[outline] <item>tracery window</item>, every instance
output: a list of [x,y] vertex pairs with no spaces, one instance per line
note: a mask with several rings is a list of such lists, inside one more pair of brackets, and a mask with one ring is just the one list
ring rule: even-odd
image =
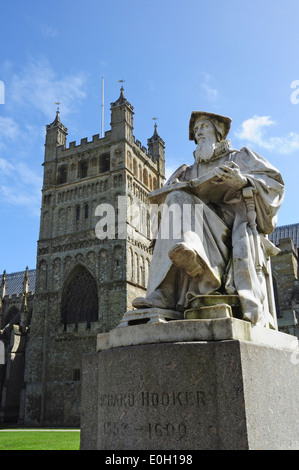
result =
[[65,329],[67,324],[75,324],[75,328],[77,328],[79,323],[86,322],[88,329],[92,321],[97,321],[98,317],[98,302],[97,285],[92,275],[83,266],[78,266],[70,275],[63,289],[61,305],[61,316]]

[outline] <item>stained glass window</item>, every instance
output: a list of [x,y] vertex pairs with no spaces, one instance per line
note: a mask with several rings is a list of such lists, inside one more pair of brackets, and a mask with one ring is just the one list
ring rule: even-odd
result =
[[66,324],[74,324],[77,329],[79,321],[87,324],[87,328],[89,328],[92,321],[97,321],[98,317],[98,302],[97,285],[92,275],[83,267],[79,266],[71,273],[67,281],[63,290],[61,306],[61,314],[62,322],[66,328]]

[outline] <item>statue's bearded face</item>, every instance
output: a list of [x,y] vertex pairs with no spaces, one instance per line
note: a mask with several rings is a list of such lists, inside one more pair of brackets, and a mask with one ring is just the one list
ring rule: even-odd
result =
[[194,134],[195,140],[197,144],[197,148],[195,152],[195,161],[204,160],[209,160],[213,155],[214,151],[217,141],[216,131],[215,127],[212,122],[207,119],[199,119],[194,123]]
[[196,143],[198,144],[200,140],[208,140],[206,139],[212,140],[210,139],[217,141],[215,127],[212,123],[212,122],[207,119],[199,119],[195,122],[194,127],[194,134]]

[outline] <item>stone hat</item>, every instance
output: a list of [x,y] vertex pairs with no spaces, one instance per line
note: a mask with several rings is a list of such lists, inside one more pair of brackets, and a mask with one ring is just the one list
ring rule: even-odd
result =
[[197,111],[193,111],[190,118],[189,127],[189,140],[195,140],[194,132],[193,130],[195,121],[199,118],[203,117],[211,121],[214,125],[218,133],[220,134],[221,138],[220,140],[223,141],[225,140],[229,132],[232,120],[230,118],[223,116],[207,112]]

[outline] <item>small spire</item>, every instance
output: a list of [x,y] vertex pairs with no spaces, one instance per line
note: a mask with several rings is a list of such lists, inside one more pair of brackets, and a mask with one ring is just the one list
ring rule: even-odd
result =
[[1,286],[0,290],[1,296],[1,298],[4,298],[6,294],[6,270],[4,270],[3,273]]
[[29,273],[28,266],[26,266],[26,268],[23,281],[23,293],[28,293],[29,291],[29,282],[30,284],[29,277]]
[[126,81],[124,80],[119,80],[119,83],[122,83],[120,90],[120,94],[119,98],[116,102],[117,104],[118,102],[118,104],[126,101],[125,95],[124,94],[124,90],[123,83]]
[[61,123],[60,116],[60,110],[59,105],[62,103],[58,102],[55,102],[56,106],[57,104],[56,115],[54,121],[50,124],[45,127],[48,129],[50,129],[57,126],[61,129],[67,134],[67,128]]
[[60,119],[60,110],[59,105],[62,103],[58,102],[55,102],[56,106],[57,104],[56,117],[54,122],[56,123],[61,122]]
[[160,139],[160,136],[158,135],[157,128],[157,122],[155,122],[159,119],[157,117],[153,117],[155,118],[151,118],[155,121],[154,129],[154,133],[153,136],[149,139],[147,140],[152,141],[156,141]]
[[122,86],[120,90],[121,93],[120,94],[119,100],[125,100],[124,91],[124,87]]
[[[124,92],[124,88],[122,84],[120,91],[120,95],[118,99],[118,100],[113,103],[110,104],[113,106],[117,106],[123,104],[128,103],[127,99],[125,97]],[[119,80],[119,82],[123,83],[126,80]]]

